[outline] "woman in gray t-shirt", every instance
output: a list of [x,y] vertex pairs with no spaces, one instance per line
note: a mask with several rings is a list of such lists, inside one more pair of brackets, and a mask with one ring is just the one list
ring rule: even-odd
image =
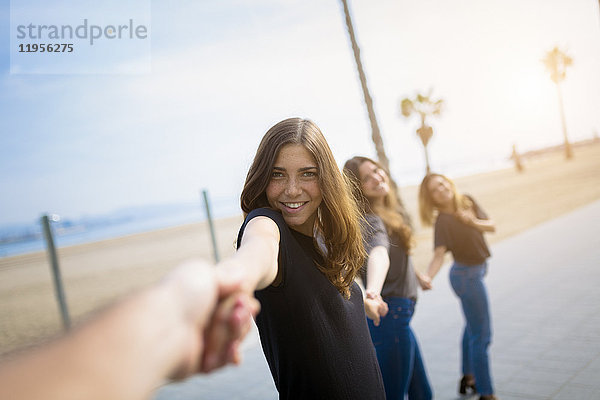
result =
[[[346,162],[344,170],[347,175],[356,181],[357,198],[362,200],[362,208],[365,215],[363,238],[368,255],[368,259],[361,273],[366,288],[365,308],[372,340],[376,350],[387,398],[392,399],[428,400],[432,398],[432,392],[416,338],[410,326],[418,294],[418,288],[421,278],[419,273],[415,271],[409,253],[413,241],[411,229],[404,219],[394,191],[390,186],[388,175],[378,163],[366,157],[354,157]],[[381,306],[381,299],[388,305],[388,313]]]

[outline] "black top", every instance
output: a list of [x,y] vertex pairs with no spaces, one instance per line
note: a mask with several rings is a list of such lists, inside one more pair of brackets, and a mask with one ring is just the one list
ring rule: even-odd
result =
[[[416,301],[418,294],[418,282],[415,273],[412,261],[399,238],[394,235],[389,237],[384,224],[380,217],[374,214],[367,214],[365,217],[367,223],[363,228],[363,239],[365,244],[365,248],[368,254],[374,247],[383,246],[388,250],[390,261],[389,269],[385,279],[381,294],[382,298],[395,297],[409,298]],[[366,286],[366,269],[367,263],[361,271],[361,276]]]
[[338,399],[342,400],[385,399],[385,392],[376,356],[367,326],[361,291],[356,283],[352,284],[350,300],[346,300],[317,267],[314,261],[322,262],[323,258],[316,248],[312,238],[290,229],[279,212],[264,207],[250,212],[240,230],[238,240],[238,248],[246,225],[253,217],[266,216],[276,223],[280,231],[279,266],[283,279],[279,286],[270,286],[254,293],[261,304],[261,310],[256,319],[263,350],[281,399]]
[[[464,224],[452,214],[443,213],[439,213],[435,225],[435,230],[434,247],[445,246],[452,254],[456,262],[466,265],[477,265],[481,264],[490,256],[490,252],[482,232],[471,226]],[[466,196],[472,201],[474,213],[478,219],[488,219],[487,215],[479,206],[472,197]]]

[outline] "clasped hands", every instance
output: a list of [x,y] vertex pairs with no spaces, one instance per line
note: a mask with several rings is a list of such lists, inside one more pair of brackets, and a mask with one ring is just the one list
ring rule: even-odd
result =
[[421,273],[417,271],[415,271],[418,282],[422,290],[426,291],[429,290],[433,289],[432,281],[431,277],[426,274]]
[[245,286],[242,275],[238,276],[217,273],[218,267],[214,267],[200,261],[186,262],[167,275],[165,282],[176,295],[184,324],[181,352],[169,374],[170,379],[182,379],[196,373],[207,373],[230,363],[239,364],[241,360],[240,344],[250,330],[253,318],[260,309],[259,303]]
[[368,318],[372,319],[375,326],[379,326],[380,318],[386,316],[388,312],[388,306],[386,302],[382,299],[381,295],[367,289],[366,294],[364,301],[365,312]]

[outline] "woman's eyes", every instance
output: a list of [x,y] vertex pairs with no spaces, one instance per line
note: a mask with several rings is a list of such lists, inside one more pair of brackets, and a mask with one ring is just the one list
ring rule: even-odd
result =
[[[317,177],[317,172],[315,171],[303,171],[300,176],[303,178],[310,178]],[[271,178],[281,178],[285,177],[284,172],[274,171],[271,174]]]
[[363,179],[363,183],[368,184],[368,183],[376,181],[374,174],[370,174]]

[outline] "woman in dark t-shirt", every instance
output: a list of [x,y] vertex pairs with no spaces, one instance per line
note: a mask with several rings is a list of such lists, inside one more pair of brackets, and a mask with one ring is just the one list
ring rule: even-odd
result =
[[[345,163],[344,173],[356,181],[357,198],[362,200],[362,208],[366,221],[363,232],[368,259],[360,274],[365,286],[365,305],[371,337],[375,346],[388,400],[430,400],[433,396],[417,340],[410,326],[416,303],[420,281],[420,273],[414,269],[409,253],[412,243],[412,230],[404,219],[394,190],[390,185],[388,175],[381,165],[367,157],[354,157]],[[379,307],[373,300],[382,297],[389,309],[387,313]]]
[[494,393],[488,358],[488,350],[492,334],[487,290],[483,280],[487,270],[487,258],[491,255],[482,233],[495,231],[494,223],[479,206],[472,197],[458,193],[453,182],[448,178],[439,174],[428,174],[421,183],[419,193],[420,218],[424,225],[432,225],[435,217],[434,244],[434,255],[427,272],[428,279],[433,279],[442,266],[445,253],[450,250],[455,260],[450,271],[450,283],[461,303],[466,322],[462,342],[462,368],[463,376],[460,382],[459,391],[463,395],[470,389],[481,394],[480,400],[492,400],[497,399]]
[[374,349],[369,336],[360,289],[354,280],[365,259],[360,229],[360,215],[349,186],[337,166],[325,139],[317,126],[309,120],[290,118],[273,126],[263,137],[248,173],[241,197],[245,220],[238,235],[238,250],[235,255],[220,264],[218,270],[224,277],[244,274],[249,290],[253,290],[262,305],[256,320],[264,353],[281,399],[385,399],[385,393]]

